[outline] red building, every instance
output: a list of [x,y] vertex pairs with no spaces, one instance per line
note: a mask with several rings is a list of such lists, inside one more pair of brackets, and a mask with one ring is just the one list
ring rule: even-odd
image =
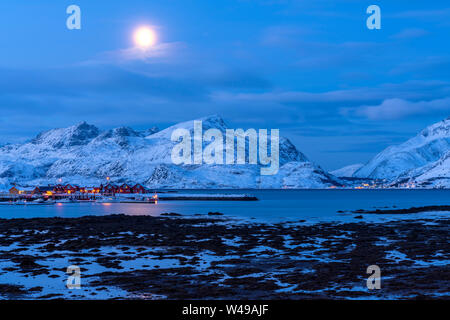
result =
[[119,192],[117,193],[121,193],[128,194],[132,193],[132,191],[130,186],[126,184],[122,184],[119,188]]
[[53,187],[53,192],[56,193],[65,193],[65,189],[63,185],[59,184]]
[[132,189],[132,193],[136,193],[140,194],[147,193],[147,191],[142,185],[138,184],[134,185],[131,189]]
[[101,186],[101,193],[113,194],[118,192],[118,187],[112,184],[108,184],[104,186]]
[[49,186],[52,190],[53,193],[70,194],[72,194],[78,192],[84,193],[85,192],[85,188],[74,185],[69,185],[71,184],[63,185],[59,184],[55,186]]
[[100,193],[104,193],[113,194],[117,193],[126,194],[132,194],[136,193],[141,194],[148,193],[148,191],[145,187],[140,184],[136,184],[133,186],[129,185],[125,183],[119,186],[112,184],[108,184],[104,186],[102,185],[98,188]]
[[140,184],[135,184],[133,187],[125,183],[119,186],[109,183],[106,185],[101,184],[99,187],[80,187],[76,185],[67,184],[65,185],[60,184],[52,186],[51,185],[43,187],[36,187],[35,190],[36,193],[44,193],[48,195],[53,194],[74,194],[78,192],[81,193],[90,193],[113,194],[141,194],[148,193],[148,191],[145,187]]

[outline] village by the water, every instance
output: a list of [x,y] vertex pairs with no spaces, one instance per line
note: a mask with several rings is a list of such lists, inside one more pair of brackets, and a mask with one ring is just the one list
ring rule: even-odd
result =
[[203,194],[179,193],[176,191],[167,190],[161,191],[149,189],[138,183],[134,184],[118,184],[110,183],[108,178],[108,183],[97,185],[99,186],[81,186],[73,184],[64,184],[60,183],[52,185],[36,186],[26,186],[14,185],[6,192],[0,193],[0,204],[5,205],[44,205],[83,202],[112,203],[142,203],[157,204],[159,200],[198,200],[205,201],[212,200],[245,201],[253,201],[258,200],[255,196],[247,194],[229,194],[207,193]]
[[91,201],[108,203],[111,202],[133,202],[156,203],[158,199],[157,193],[146,188],[140,184],[129,185],[125,183],[118,185],[112,183],[108,183],[97,186],[80,186],[73,184],[60,184],[41,186],[36,186],[32,187],[15,185],[10,188],[8,193],[4,193],[0,194],[0,201],[12,204],[45,204],[66,203],[82,201]]

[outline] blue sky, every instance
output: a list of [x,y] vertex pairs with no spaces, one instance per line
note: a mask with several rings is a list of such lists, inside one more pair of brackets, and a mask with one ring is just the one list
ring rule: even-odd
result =
[[[344,165],[366,161],[387,146],[402,142],[426,126],[450,116],[450,4],[446,1],[417,1],[239,0],[103,1],[70,0],[3,0],[0,4],[0,143],[23,141],[46,129],[68,126],[83,120],[105,129],[126,124],[139,130],[157,125],[162,128],[171,124],[212,114],[220,114],[232,128],[277,128],[311,159],[327,169],[335,169]],[[144,52],[135,48],[132,39],[133,30],[142,25],[152,26],[158,37],[157,45]],[[366,25],[366,8],[373,3],[381,7],[382,30],[367,30]],[[82,30],[66,29],[66,7],[72,4],[80,6],[82,13]]]

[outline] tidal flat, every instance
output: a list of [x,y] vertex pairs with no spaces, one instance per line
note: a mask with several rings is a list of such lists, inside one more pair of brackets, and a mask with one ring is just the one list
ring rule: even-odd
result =
[[[450,221],[447,217],[398,220],[383,222],[366,222],[362,219],[341,223],[308,223],[303,220],[274,223],[267,223],[231,218],[220,215],[201,215],[131,216],[119,214],[104,216],[86,216],[75,218],[59,218],[0,219],[0,299],[450,299],[450,248],[448,244]],[[375,264],[381,269],[381,289],[368,290],[366,283],[368,276],[367,267]],[[65,284],[69,276],[66,272],[69,265],[79,266],[81,273],[81,289],[68,289]]]

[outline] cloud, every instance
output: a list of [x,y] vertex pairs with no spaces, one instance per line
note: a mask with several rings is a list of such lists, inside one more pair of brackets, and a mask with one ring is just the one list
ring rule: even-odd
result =
[[211,94],[212,99],[217,102],[244,103],[276,103],[280,104],[289,103],[338,103],[380,101],[387,99],[398,98],[415,100],[431,98],[450,93],[450,82],[442,81],[409,81],[404,83],[394,84],[387,83],[376,87],[364,87],[352,89],[317,92],[295,91],[268,91],[260,93],[235,93],[223,91],[216,91]]
[[[181,121],[202,116],[206,113],[217,113],[232,115],[223,105],[215,105],[211,102],[210,93],[216,90],[234,91],[269,90],[272,86],[271,82],[262,77],[256,71],[231,68],[209,68],[193,65],[189,68],[182,68],[183,72],[176,66],[165,66],[137,61],[132,64],[88,64],[56,68],[34,69],[24,69],[0,68],[0,111],[4,122],[1,133],[0,141],[16,141],[11,132],[18,135],[22,132],[25,137],[29,137],[29,132],[39,131],[43,128],[61,127],[83,120],[92,121],[105,126],[121,124],[133,125],[143,123],[153,124]],[[238,106],[246,117],[251,115]],[[13,130],[20,127],[19,131]]]
[[342,113],[348,115],[348,114],[359,117],[363,117],[372,120],[391,120],[400,119],[408,116],[426,114],[432,113],[438,111],[450,111],[450,97],[449,97],[427,101],[422,101],[412,102],[407,100],[395,98],[396,99],[386,99],[380,105],[363,106],[352,108],[342,109]]
[[410,39],[422,37],[429,34],[426,30],[419,28],[409,28],[403,30],[398,33],[391,36],[392,39]]
[[166,98],[170,100],[180,101],[184,98],[189,99],[204,97],[206,93],[199,83],[194,81],[188,82],[181,79],[161,76],[153,77],[136,71],[125,69],[112,65],[85,65],[65,68],[58,68],[41,70],[37,69],[26,70],[0,69],[0,94],[11,96],[28,97],[26,96],[57,97],[89,96],[93,94],[113,96],[123,94],[131,95],[142,94]]
[[124,49],[102,52],[93,59],[81,63],[82,65],[97,64],[119,64],[136,61],[139,61],[147,63],[160,63],[173,61],[176,57],[181,55],[183,50],[186,48],[186,44],[182,42],[173,42],[169,43],[160,43],[148,48],[132,47]]
[[[0,110],[4,116],[8,118],[23,114],[30,118],[34,115],[50,114],[56,117],[71,119],[76,116],[99,118],[113,122],[125,116],[130,119],[130,123],[157,116],[164,120],[164,114],[190,115],[201,116],[207,109],[208,113],[219,113],[232,118],[264,122],[271,121],[285,125],[311,121],[326,121],[338,123],[343,120],[338,108],[378,105],[384,100],[397,98],[410,101],[430,100],[450,96],[450,82],[440,81],[411,81],[403,83],[317,92],[318,91],[283,90],[254,71],[229,68],[217,68],[212,71],[208,68],[194,67],[181,73],[175,67],[171,73],[158,72],[160,67],[152,64],[136,64],[133,68],[106,64],[37,70],[0,69]],[[278,117],[273,118],[274,109]]]

